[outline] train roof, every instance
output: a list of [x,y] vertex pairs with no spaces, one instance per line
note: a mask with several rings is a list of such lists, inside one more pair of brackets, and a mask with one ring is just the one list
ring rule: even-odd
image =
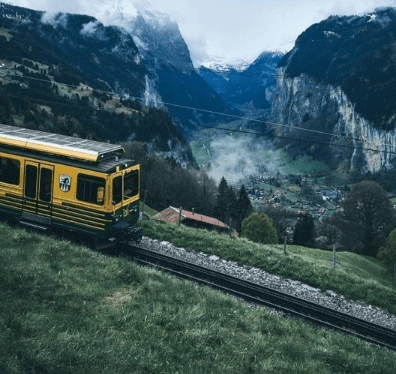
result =
[[55,134],[18,127],[0,124],[0,144],[22,150],[27,150],[52,155],[61,156],[73,159],[97,163],[123,154],[124,150],[122,146],[108,143]]

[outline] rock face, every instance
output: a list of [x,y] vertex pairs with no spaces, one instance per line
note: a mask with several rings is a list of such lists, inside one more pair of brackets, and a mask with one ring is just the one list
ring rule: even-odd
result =
[[181,34],[177,23],[172,21],[168,15],[156,12],[150,12],[146,10],[140,10],[136,18],[131,19],[126,26],[126,30],[130,33],[144,58],[154,63],[163,63],[170,64],[181,69],[192,70],[193,66],[188,48]]
[[[380,9],[373,13],[362,16],[346,17],[332,17],[307,29],[297,40],[294,49],[280,61],[278,73],[280,75],[272,101],[271,114],[274,122],[282,124],[275,129],[276,134],[293,140],[283,141],[284,145],[290,144],[300,152],[305,152],[326,161],[336,167],[341,165],[347,169],[359,169],[372,172],[395,167],[396,163],[395,155],[396,139],[395,129],[396,121],[396,87],[395,83],[396,53],[396,9]],[[313,130],[308,132],[301,129]]]
[[[159,94],[171,114],[178,119],[179,126],[183,129],[186,134],[193,130],[197,124],[211,122],[215,122],[223,117],[219,117],[209,112],[228,112],[229,108],[225,102],[199,75],[194,68],[187,45],[184,40],[176,23],[172,21],[168,16],[158,12],[150,12],[146,10],[140,10],[136,18],[130,20],[126,27],[127,32],[131,35],[137,46],[149,71],[148,84],[155,88]],[[203,111],[191,110],[183,107],[204,109]]]

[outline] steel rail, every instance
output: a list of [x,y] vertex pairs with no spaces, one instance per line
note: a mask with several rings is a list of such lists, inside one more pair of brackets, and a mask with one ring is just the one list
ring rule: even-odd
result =
[[311,322],[353,335],[371,343],[396,351],[396,331],[346,314],[285,293],[200,266],[161,254],[157,252],[132,245],[128,245],[122,251],[139,264],[152,266],[171,273],[179,277],[200,283],[233,295],[250,302],[271,307],[286,313],[302,318]]

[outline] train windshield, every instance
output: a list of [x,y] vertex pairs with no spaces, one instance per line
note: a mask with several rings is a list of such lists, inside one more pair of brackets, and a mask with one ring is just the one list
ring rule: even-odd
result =
[[126,200],[137,195],[139,192],[139,173],[138,169],[133,171],[129,171],[122,175],[118,176],[113,179],[113,204],[117,204],[124,200]]

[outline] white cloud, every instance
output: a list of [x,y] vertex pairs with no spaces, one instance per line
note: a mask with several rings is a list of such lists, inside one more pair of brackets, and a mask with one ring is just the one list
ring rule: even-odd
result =
[[62,13],[58,13],[46,12],[43,15],[41,20],[43,23],[52,25],[54,28],[59,27],[67,28],[68,17],[67,14]]
[[90,36],[96,32],[97,28],[100,24],[100,22],[98,21],[91,21],[90,23],[84,24],[82,30],[81,29],[80,33],[85,36]]
[[195,64],[217,57],[224,59],[229,62],[242,59],[252,60],[265,50],[279,50],[284,52],[290,50],[299,34],[311,25],[320,21],[331,15],[350,15],[373,11],[376,7],[391,6],[396,4],[396,0],[236,0],[139,0],[69,0],[65,1],[55,0],[11,0],[16,5],[46,11],[50,14],[62,11],[72,13],[88,14],[97,18],[104,24],[117,24],[127,28],[128,17],[135,16],[138,9],[149,7],[150,9],[168,14],[176,21],[191,51]]
[[262,138],[258,142],[254,137],[246,136],[239,138],[234,138],[231,134],[227,134],[212,141],[210,145],[210,150],[215,153],[212,154],[211,167],[209,174],[212,178],[218,182],[224,176],[231,185],[237,184],[240,180],[249,175],[257,172],[259,165],[263,166],[269,171],[275,173],[280,170],[278,155],[273,151],[273,146]]

